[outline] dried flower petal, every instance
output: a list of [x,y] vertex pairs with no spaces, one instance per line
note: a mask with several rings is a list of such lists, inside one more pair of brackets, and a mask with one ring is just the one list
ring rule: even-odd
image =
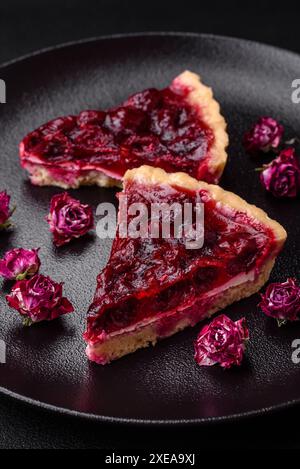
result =
[[295,155],[295,150],[292,148],[288,148],[280,153],[280,155],[268,165],[264,169],[261,174],[261,181],[266,190],[272,193],[277,198],[295,198],[299,192],[300,186],[300,169],[299,164]]
[[40,260],[38,254],[39,249],[27,250],[21,248],[19,249],[14,249],[6,253],[3,259],[0,260],[0,275],[6,279],[11,280],[15,279],[18,280],[22,280],[26,278],[35,275],[38,271],[40,267]]
[[14,209],[11,210],[9,206],[10,204],[10,197],[7,193],[6,191],[2,191],[1,193],[0,191],[0,230],[5,229],[11,226],[10,220],[9,220],[14,210]]
[[249,338],[249,332],[244,318],[236,322],[233,321],[225,315],[220,315],[209,324],[202,329],[194,345],[195,349],[195,361],[201,366],[211,366],[218,364],[225,369],[230,368],[234,365],[240,365],[242,361],[246,343]]
[[264,295],[261,295],[262,300],[259,306],[264,313],[268,316],[277,319],[280,324],[290,321],[295,321],[299,320],[300,314],[300,287],[295,279],[290,278],[286,282],[280,283],[274,283],[269,285]]
[[59,317],[62,315],[73,312],[74,308],[67,298],[63,297],[63,284],[54,282],[51,278],[41,275],[36,275],[30,279],[18,281],[14,286],[10,294],[6,296],[7,302],[9,306],[17,310],[23,317],[24,321],[24,325],[30,325],[33,323],[44,321],[50,321]]
[[52,197],[50,207],[50,212],[47,218],[47,220],[50,226],[50,230],[53,234],[55,246],[61,246],[70,242],[73,238],[78,238],[84,235],[94,227],[94,223],[92,209],[89,205],[82,204],[77,200],[73,198],[66,193],[62,193]]
[[243,141],[246,151],[253,154],[256,154],[260,152],[268,152],[273,149],[277,149],[279,147],[284,132],[284,128],[274,119],[270,117],[262,117],[251,129],[250,131],[245,134]]

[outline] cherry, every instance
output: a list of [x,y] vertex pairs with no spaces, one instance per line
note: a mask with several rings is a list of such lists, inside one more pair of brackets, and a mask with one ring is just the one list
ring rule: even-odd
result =
[[121,107],[107,113],[106,118],[104,123],[105,127],[109,129],[115,136],[121,134],[126,135],[135,133],[141,130],[145,127],[145,123],[147,116],[141,110],[129,107]]
[[33,158],[34,165],[39,158],[39,164],[47,163],[47,171],[51,174],[52,169],[55,174],[54,180],[59,176],[62,181],[67,177],[68,167],[60,167],[59,163],[72,162],[69,171],[76,173],[76,177],[80,176],[80,171],[93,170],[103,171],[108,170],[118,178],[122,177],[126,170],[145,164],[149,164],[160,167],[169,172],[184,171],[197,178],[199,174],[199,167],[206,167],[204,163],[213,139],[213,134],[201,121],[198,116],[198,111],[188,106],[184,99],[184,95],[175,93],[168,88],[164,90],[149,89],[131,96],[122,106],[107,111],[89,110],[83,111],[77,116],[68,116],[55,119],[44,125],[23,139],[21,156],[25,163]]
[[80,113],[78,117],[77,121],[80,126],[84,127],[88,125],[97,125],[101,126],[103,123],[106,116],[106,112],[98,111],[88,110]]
[[142,92],[137,93],[130,97],[124,104],[124,106],[128,106],[133,107],[147,113],[158,107],[162,100],[161,92],[155,89],[149,89]]
[[185,192],[158,187],[151,189],[141,184],[133,183],[126,186],[127,203],[142,202],[147,204],[149,214],[151,201],[161,201],[171,204],[178,201],[182,203],[198,201],[200,196],[205,205],[205,239],[203,249],[188,250],[181,241],[173,238],[167,239],[121,239],[116,237],[113,244],[111,256],[107,266],[98,278],[98,294],[89,314],[87,338],[96,337],[103,330],[108,333],[127,327],[156,316],[163,317],[167,313],[174,311],[178,308],[189,307],[204,294],[227,283],[237,275],[247,273],[266,258],[273,248],[271,232],[265,227],[252,221],[246,214],[241,218],[240,214],[223,212],[207,191],[195,192]]

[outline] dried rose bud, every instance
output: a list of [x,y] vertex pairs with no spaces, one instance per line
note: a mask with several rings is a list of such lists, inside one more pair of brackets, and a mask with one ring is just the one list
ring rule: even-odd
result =
[[292,148],[288,148],[280,153],[280,155],[268,165],[264,169],[261,174],[261,181],[266,190],[272,193],[275,197],[280,198],[286,197],[287,198],[293,198],[297,196],[300,188],[300,169],[299,164],[295,155],[295,150]]
[[94,227],[94,222],[92,208],[88,205],[81,204],[78,200],[74,199],[66,193],[56,195],[51,199],[50,210],[47,220],[50,226],[50,230],[53,234],[55,246],[61,246],[70,242],[73,238],[78,238],[84,235]]
[[242,361],[245,349],[246,343],[249,338],[249,332],[244,318],[236,322],[233,321],[225,315],[220,315],[209,324],[202,329],[194,345],[195,349],[195,361],[201,366],[212,366],[217,364],[226,369],[230,368],[234,365],[240,365]]
[[300,311],[300,287],[295,279],[290,278],[286,282],[280,283],[274,283],[269,285],[264,295],[261,295],[262,300],[259,306],[264,313],[268,316],[277,319],[280,326],[288,321],[296,321],[299,319]]
[[284,128],[274,119],[270,117],[262,117],[245,135],[243,141],[244,146],[247,152],[254,154],[261,152],[268,152],[273,149],[277,149],[279,147],[284,132]]
[[14,209],[10,209],[9,204],[10,206],[10,197],[7,193],[6,191],[2,191],[1,193],[0,191],[0,230],[8,228],[11,226],[10,218],[14,211]]
[[39,270],[40,266],[40,260],[38,254],[39,249],[27,250],[21,248],[19,249],[14,249],[6,253],[3,259],[0,260],[0,275],[6,279],[11,280],[15,279],[18,280],[22,280],[27,277],[31,277],[36,274]]
[[53,320],[65,314],[73,312],[74,308],[67,298],[63,297],[63,284],[54,282],[51,278],[41,275],[36,275],[28,280],[21,280],[14,285],[10,294],[5,297],[9,306],[17,310],[23,317],[23,323],[27,326],[37,322]]

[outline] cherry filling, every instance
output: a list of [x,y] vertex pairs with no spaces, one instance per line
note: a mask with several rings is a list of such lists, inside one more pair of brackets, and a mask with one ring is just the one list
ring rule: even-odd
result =
[[21,143],[21,158],[24,167],[29,162],[47,167],[48,171],[55,170],[55,175],[59,174],[59,168],[63,179],[66,167],[80,175],[80,171],[92,170],[107,170],[109,175],[121,178],[127,170],[146,164],[158,166],[169,172],[184,171],[197,178],[200,170],[199,165],[204,164],[214,138],[212,132],[199,118],[199,109],[195,109],[188,105],[186,98],[188,90],[174,91],[167,87],[163,90],[149,89],[132,96],[119,107],[106,111],[83,111],[77,116],[62,117],[49,122],[27,135]]
[[254,275],[259,274],[259,268],[266,260],[274,248],[274,237],[272,231],[249,217],[244,213],[218,207],[207,191],[191,192],[179,190],[174,187],[154,186],[150,189],[143,185],[131,182],[127,183],[125,191],[128,203],[142,202],[150,209],[151,202],[184,203],[188,202],[194,204],[201,199],[205,207],[205,237],[204,246],[200,249],[187,249],[183,239],[148,238],[144,239],[120,238],[118,234],[114,241],[109,262],[97,279],[98,284],[94,301],[90,308],[88,318],[88,327],[85,338],[91,342],[97,341],[103,332],[107,334],[126,328],[158,316],[161,317],[172,312],[191,307],[201,296],[225,284],[240,274],[246,274],[254,271]]

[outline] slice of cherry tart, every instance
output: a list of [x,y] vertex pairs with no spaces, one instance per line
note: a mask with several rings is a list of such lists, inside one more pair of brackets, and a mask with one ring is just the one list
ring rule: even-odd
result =
[[[124,178],[124,189],[121,197],[126,196],[128,208],[133,203],[144,203],[150,215],[152,204],[190,204],[193,208],[201,201],[204,205],[204,246],[196,249],[187,248],[186,239],[173,236],[164,240],[163,236],[150,238],[121,237],[118,228],[108,264],[98,277],[96,293],[88,314],[88,325],[84,337],[87,343],[87,354],[90,360],[104,364],[150,344],[155,344],[157,340],[172,335],[188,326],[192,326],[230,304],[257,292],[268,280],[276,258],[282,248],[287,236],[281,225],[271,219],[260,209],[247,203],[239,197],[216,186],[197,181],[184,173],[169,174],[158,168],[143,166],[137,169],[127,171]],[[119,214],[119,229],[125,218]],[[148,226],[152,226],[149,214]]]
[[221,177],[227,158],[226,149],[228,142],[225,119],[221,116],[219,104],[213,99],[212,90],[201,83],[200,78],[191,72],[186,71],[176,78],[168,88],[162,90],[148,89],[132,96],[119,107],[105,111],[86,110],[77,115],[57,118],[43,125],[26,136],[20,144],[21,165],[30,173],[31,183],[38,185],[55,185],[64,188],[76,188],[82,185],[96,184],[103,187],[120,186],[122,178],[127,170],[146,164],[162,168],[168,172],[184,171],[197,179],[217,183]]

